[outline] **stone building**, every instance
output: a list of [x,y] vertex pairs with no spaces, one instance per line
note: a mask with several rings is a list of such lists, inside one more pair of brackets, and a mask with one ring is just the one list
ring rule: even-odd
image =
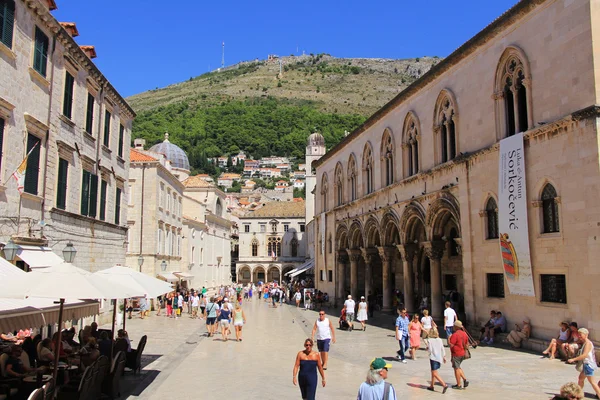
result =
[[[441,318],[443,297],[453,290],[463,295],[457,304],[461,317],[472,323],[483,323],[492,308],[502,310],[511,323],[530,316],[535,337],[552,337],[560,320],[572,320],[590,329],[593,339],[600,339],[599,301],[594,295],[600,270],[596,264],[600,250],[597,240],[600,210],[597,199],[600,191],[598,128],[600,120],[599,47],[600,3],[595,0],[522,0],[408,87],[312,165],[319,180],[316,191],[316,237],[326,236],[328,244],[324,258],[316,256],[317,270],[333,273],[333,282],[317,280],[317,287],[342,298],[348,293],[358,296],[372,291],[381,295],[383,310],[393,307],[393,291],[402,291],[407,309],[417,310],[424,297],[436,318]],[[512,294],[505,281],[499,241],[499,144],[506,138],[519,137],[523,132],[526,185],[526,208],[534,297]]]
[[[128,146],[134,112],[91,60],[96,54],[93,46],[79,46],[74,39],[78,32],[74,23],[59,23],[50,12],[57,6],[52,0],[2,0],[0,4],[0,27],[0,131],[0,240],[5,242],[11,237],[21,248],[16,263],[23,268],[44,266],[59,259],[39,252],[50,251],[60,255],[67,242],[72,242],[77,250],[75,262],[79,267],[94,271],[125,262],[127,208],[129,160]],[[16,180],[11,177],[29,152],[23,187],[18,189]]]
[[305,201],[279,202],[275,201],[267,203],[254,211],[249,211],[243,216],[239,217],[239,259],[237,263],[237,282],[240,283],[290,280],[283,275],[305,264],[306,260],[305,225]]

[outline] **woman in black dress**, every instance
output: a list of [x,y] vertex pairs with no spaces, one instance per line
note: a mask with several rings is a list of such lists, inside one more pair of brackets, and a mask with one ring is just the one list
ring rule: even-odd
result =
[[322,386],[325,387],[326,383],[324,372],[321,361],[320,356],[318,352],[313,352],[313,347],[314,343],[311,338],[307,338],[304,343],[304,349],[305,350],[298,352],[293,371],[293,384],[296,385],[299,383],[302,397],[303,400],[315,400],[316,390],[318,381],[317,368],[322,378]]

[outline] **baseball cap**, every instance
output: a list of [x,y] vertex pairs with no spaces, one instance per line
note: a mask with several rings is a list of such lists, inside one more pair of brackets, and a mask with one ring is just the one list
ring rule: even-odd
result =
[[224,301],[228,301],[228,298],[226,297],[222,300]]
[[371,362],[370,366],[370,370],[378,370],[383,368],[387,368],[388,369],[392,367],[392,365],[386,362],[384,359],[380,358],[376,358]]

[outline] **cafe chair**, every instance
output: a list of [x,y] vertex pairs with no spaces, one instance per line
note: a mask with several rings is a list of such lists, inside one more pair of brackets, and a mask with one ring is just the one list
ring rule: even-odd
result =
[[126,361],[125,352],[119,351],[114,357],[110,372],[104,382],[102,392],[106,395],[113,399],[117,398],[121,396],[120,387],[120,380],[124,373],[125,365]]
[[58,400],[85,400],[92,399],[92,387],[93,381],[94,367],[93,365],[86,368],[82,377],[77,387],[73,387],[69,385],[61,387],[57,397]]
[[147,337],[145,334],[140,340],[137,349],[132,349],[132,351],[127,354],[127,358],[126,367],[132,369],[134,374],[141,371],[141,357],[147,341]]
[[96,362],[94,363],[94,367],[96,371],[93,375],[93,381],[91,391],[92,398],[96,399],[100,398],[102,390],[102,386],[107,374],[109,369],[110,363],[109,359],[105,356],[100,356]]
[[55,379],[50,379],[47,383],[42,386],[42,388],[44,391],[44,400],[52,400],[54,396],[55,387],[54,380]]
[[41,388],[37,388],[39,389],[35,389],[29,396],[27,400],[44,400],[44,390]]

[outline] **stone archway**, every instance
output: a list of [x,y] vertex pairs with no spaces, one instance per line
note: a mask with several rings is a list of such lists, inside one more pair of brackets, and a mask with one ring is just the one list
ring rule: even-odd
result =
[[350,267],[349,258],[347,250],[350,247],[348,242],[349,238],[348,230],[345,224],[342,224],[337,227],[336,236],[336,250],[337,260],[336,258],[337,265],[335,282],[336,288],[335,292],[336,294],[336,305],[340,300],[342,304],[346,297],[350,292],[350,281],[349,277],[350,273]]
[[270,265],[268,268],[267,277],[267,281],[270,282],[276,281],[281,284],[281,271],[279,267],[274,265]]
[[238,273],[238,283],[242,283],[245,284],[251,282],[252,278],[252,273],[251,269],[248,265],[244,265],[239,268]]
[[363,227],[359,220],[354,220],[350,227],[348,235],[348,250],[347,248],[350,264],[350,292],[354,299],[358,298],[359,282],[359,263],[362,262],[362,252],[361,250],[364,246],[364,238]]
[[367,220],[365,227],[365,246],[361,249],[363,257],[363,268],[359,268],[359,282],[364,281],[364,291],[359,287],[358,295],[363,295],[366,297],[371,293],[375,295],[378,301],[383,292],[383,286],[382,265],[378,248],[382,245],[379,223],[373,216]]
[[266,282],[266,272],[265,268],[261,265],[254,267],[252,275],[253,277],[253,281],[254,283],[258,283],[259,281]]
[[399,220],[397,216],[393,211],[389,211],[383,216],[381,224],[382,242],[382,246],[378,248],[382,264],[383,307],[383,310],[387,311],[398,306],[395,294],[397,290],[399,291],[403,290],[402,261],[397,247],[400,243],[400,237]]

